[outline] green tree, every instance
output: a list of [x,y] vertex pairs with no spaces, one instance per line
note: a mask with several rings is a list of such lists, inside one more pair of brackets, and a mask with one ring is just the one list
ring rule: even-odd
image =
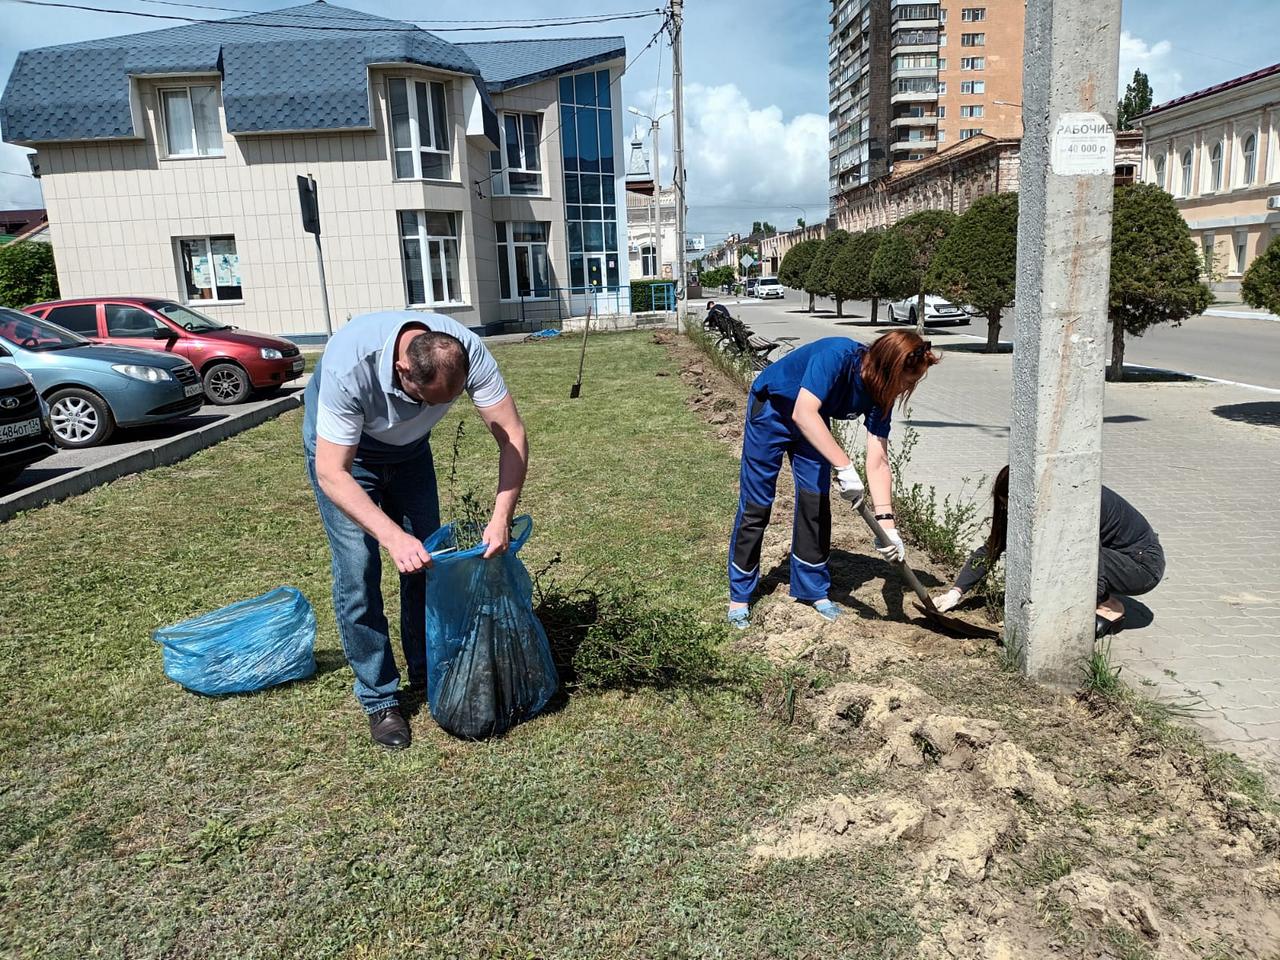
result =
[[[778,274],[779,281],[786,286],[799,290],[804,290],[807,272],[822,244],[821,240],[813,239],[803,241],[795,245],[784,255]],[[809,294],[809,313],[814,311],[814,296]]]
[[1264,309],[1274,314],[1280,314],[1280,236],[1271,241],[1265,251],[1254,260],[1244,275],[1241,290],[1244,301],[1255,308]]
[[1118,101],[1117,118],[1117,129],[1122,130],[1129,130],[1133,128],[1133,120],[1151,109],[1153,98],[1152,90],[1147,76],[1142,70],[1135,70],[1132,81],[1127,85],[1123,98]]
[[735,274],[733,268],[728,266],[723,266],[703,271],[701,276],[703,286],[710,288],[717,288],[732,282],[735,278]]
[[[823,240],[806,274],[804,289],[813,297],[829,297],[834,296],[828,282],[832,264],[850,238],[848,231],[836,230]],[[842,302],[837,301],[837,313],[842,308]]]
[[0,247],[0,305],[19,309],[37,302],[56,299],[60,296],[52,245],[33,241],[21,241]]
[[1140,336],[1151,326],[1162,323],[1180,324],[1184,318],[1203,312],[1214,299],[1201,277],[1201,256],[1172,197],[1154,184],[1131,184],[1116,189],[1113,218],[1109,310],[1112,327],[1112,352],[1108,380],[1122,380],[1125,335]]
[[925,311],[926,274],[934,256],[958,219],[953,212],[942,210],[927,210],[907,217],[892,227],[881,244],[872,267],[872,283],[886,298],[899,299],[915,296],[917,300],[915,311],[918,330],[923,331]]
[[871,265],[883,235],[883,231],[868,231],[852,235],[837,257],[832,268],[833,286],[838,286],[840,295],[845,299],[871,300],[871,323],[876,323],[878,316],[879,297],[870,280]]
[[803,217],[799,217],[796,221],[796,225],[798,229],[803,229],[806,225],[805,219]]
[[987,353],[998,349],[1002,313],[1013,303],[1015,291],[1018,203],[1017,193],[1001,193],[980,198],[961,216],[935,256],[926,277],[926,287],[958,304],[970,303],[986,314],[988,325]]

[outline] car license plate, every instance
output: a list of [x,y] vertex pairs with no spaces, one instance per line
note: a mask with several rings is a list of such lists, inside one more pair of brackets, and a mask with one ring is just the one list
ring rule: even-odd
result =
[[305,360],[300,357],[295,359],[291,365],[291,373],[299,373],[303,371],[305,364]]
[[38,417],[25,421],[0,425],[0,442],[31,436],[35,436],[41,434],[41,422]]
[[200,383],[197,383],[184,386],[184,395],[189,398],[198,395],[204,390]]

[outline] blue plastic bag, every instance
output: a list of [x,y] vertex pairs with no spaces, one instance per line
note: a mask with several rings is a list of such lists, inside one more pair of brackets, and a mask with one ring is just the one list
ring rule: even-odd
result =
[[165,675],[188,690],[209,695],[251,692],[285,682],[307,678],[315,673],[314,645],[317,626],[314,613],[307,599],[293,587],[280,587],[261,596],[236,603],[223,608],[153,632],[153,639],[162,645]]
[[[545,631],[533,611],[531,578],[517,554],[532,533],[532,520],[525,514],[514,521],[509,552],[486,560],[483,545],[436,557],[427,577],[426,622],[428,665],[428,700],[432,716],[443,729],[459,738],[476,740],[498,735],[541,712],[558,689],[559,681]],[[429,553],[457,549],[455,525],[444,526],[424,543]]]

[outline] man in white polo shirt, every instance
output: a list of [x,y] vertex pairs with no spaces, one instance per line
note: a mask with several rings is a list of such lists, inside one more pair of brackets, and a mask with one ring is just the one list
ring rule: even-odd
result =
[[391,647],[381,591],[381,550],[385,550],[401,574],[401,641],[411,688],[426,690],[425,607],[426,572],[432,562],[422,543],[440,525],[437,486],[428,434],[465,389],[499,446],[499,482],[493,513],[483,535],[489,557],[508,548],[510,526],[526,474],[528,454],[524,425],[492,356],[479,338],[450,317],[412,311],[389,311],[355,317],[330,340],[307,388],[303,434],[308,470],[331,548],[334,608],[345,655],[355,674],[354,693],[370,720],[371,737],[379,745],[393,749],[408,747],[411,733],[397,700],[400,676]]

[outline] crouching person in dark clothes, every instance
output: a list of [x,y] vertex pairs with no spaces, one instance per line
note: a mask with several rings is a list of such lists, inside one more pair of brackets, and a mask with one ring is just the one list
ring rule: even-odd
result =
[[[1124,607],[1116,596],[1137,596],[1151,591],[1160,583],[1165,571],[1165,557],[1158,536],[1142,514],[1110,488],[1103,486],[1101,495],[1100,544],[1097,585],[1096,636],[1101,637],[1117,632],[1124,627]],[[934,599],[936,608],[944,612],[956,606],[965,593],[977,585],[1006,549],[1008,506],[1009,469],[1007,465],[997,475],[993,491],[994,503],[990,534],[986,543],[974,551],[950,590]]]

